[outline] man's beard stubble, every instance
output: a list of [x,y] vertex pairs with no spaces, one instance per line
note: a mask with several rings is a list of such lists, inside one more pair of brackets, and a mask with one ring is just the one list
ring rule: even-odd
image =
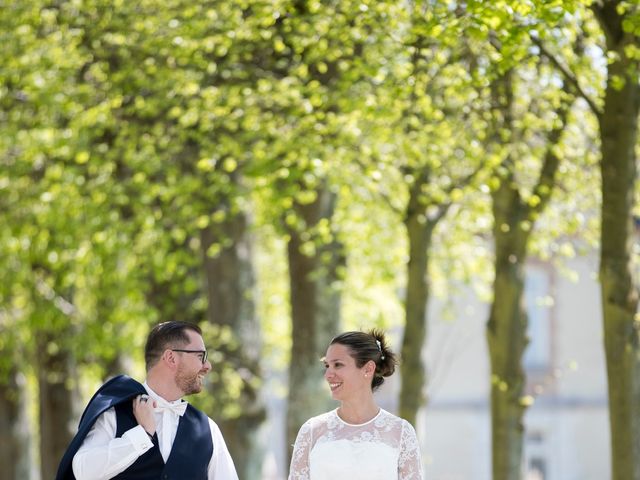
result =
[[180,389],[184,392],[185,395],[189,395],[202,392],[202,382],[199,378],[200,371],[193,374],[189,374],[179,370],[176,374],[176,383]]

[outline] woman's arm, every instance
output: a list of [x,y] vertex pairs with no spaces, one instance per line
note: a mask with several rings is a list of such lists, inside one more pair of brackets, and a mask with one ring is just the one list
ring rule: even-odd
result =
[[400,445],[400,453],[398,461],[398,480],[422,480],[422,466],[421,461],[420,448],[415,431],[411,424],[403,420],[403,426]]
[[309,455],[312,445],[312,429],[311,424],[308,420],[299,430],[294,446],[291,462],[288,480],[310,480],[310,474]]

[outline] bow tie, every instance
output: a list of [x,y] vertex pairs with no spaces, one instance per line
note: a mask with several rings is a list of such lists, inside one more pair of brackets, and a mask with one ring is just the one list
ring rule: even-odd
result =
[[172,412],[179,416],[183,416],[186,410],[188,403],[184,401],[175,403],[161,402],[156,399],[157,406],[154,408],[154,412],[161,413],[168,412]]

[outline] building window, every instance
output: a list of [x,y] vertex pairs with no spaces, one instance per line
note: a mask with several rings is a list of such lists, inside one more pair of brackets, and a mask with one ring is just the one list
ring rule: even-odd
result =
[[551,293],[551,276],[549,271],[544,265],[528,264],[526,270],[524,293],[526,310],[528,317],[528,332],[529,341],[524,354],[524,365],[527,370],[548,370],[551,365],[551,308],[553,304]]
[[546,469],[547,471],[545,459],[541,457],[531,457],[529,460],[527,470],[525,474],[525,480],[546,480],[547,478]]
[[537,428],[529,427],[524,439],[523,474],[523,480],[548,480],[547,448],[545,431]]

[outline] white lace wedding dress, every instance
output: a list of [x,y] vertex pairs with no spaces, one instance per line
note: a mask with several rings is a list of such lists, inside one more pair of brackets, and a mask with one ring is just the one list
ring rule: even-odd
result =
[[334,410],[308,420],[300,429],[294,447],[289,480],[422,480],[419,444],[413,427],[406,421],[382,409],[373,419],[363,424],[353,425],[343,421]]

